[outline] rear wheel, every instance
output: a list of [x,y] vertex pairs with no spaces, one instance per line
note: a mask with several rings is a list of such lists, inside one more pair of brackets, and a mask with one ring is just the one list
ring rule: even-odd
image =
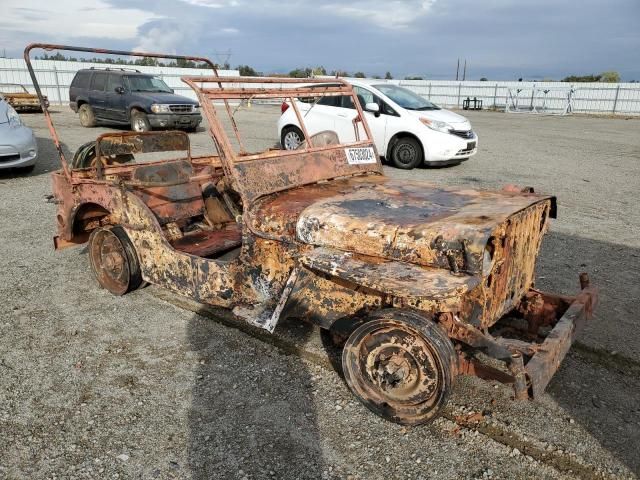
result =
[[342,357],[342,363],[345,380],[352,391],[365,406],[378,415],[392,422],[409,425],[415,425],[429,422],[436,418],[447,403],[457,371],[457,359],[452,343],[438,325],[429,319],[415,313],[396,309],[389,309],[371,315],[371,319],[354,330],[345,344]]
[[86,104],[82,104],[79,108],[78,113],[81,125],[86,128],[91,128],[96,126],[96,119],[93,110],[90,105]]
[[412,169],[419,165],[423,160],[423,153],[421,145],[415,138],[409,137],[402,137],[395,142],[391,150],[391,160],[394,166],[401,169]]
[[131,113],[131,129],[137,132],[147,132],[151,130],[151,126],[146,114],[143,112],[134,109]]
[[113,294],[119,296],[136,289],[143,283],[139,264],[135,249],[122,227],[116,226],[111,228],[99,228],[93,231],[89,239],[89,253],[90,265],[99,284]]
[[288,150],[296,150],[304,140],[304,134],[298,127],[294,126],[288,126],[283,129],[281,135],[281,144],[283,149]]

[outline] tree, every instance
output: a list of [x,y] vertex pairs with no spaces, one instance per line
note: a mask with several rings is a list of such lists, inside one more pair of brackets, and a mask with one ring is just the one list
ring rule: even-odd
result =
[[379,75],[375,75],[371,78],[376,79],[381,79],[381,76]]
[[224,63],[222,67],[225,70],[230,70],[231,68],[231,66],[229,62],[228,61]]
[[356,72],[354,75],[355,78],[366,78],[366,74],[363,72]]
[[393,78],[393,77],[391,73],[392,72],[387,71],[384,78],[388,80],[394,79]]
[[343,70],[335,70],[331,71],[330,75],[336,77],[349,77],[349,73],[347,71]]
[[599,82],[601,79],[601,75],[595,75],[591,74],[593,75],[588,75],[578,76],[574,75],[566,77],[561,81],[565,82],[577,83],[580,82]]
[[313,69],[312,73],[314,76],[318,76],[322,75],[323,76],[327,75],[326,69],[322,66],[320,66]]
[[405,80],[424,80],[424,78],[420,76],[407,76],[406,75]]
[[600,80],[601,82],[612,83],[619,83],[620,81],[620,76],[618,72],[614,71],[605,71],[607,72],[602,72],[600,75]]
[[257,72],[251,67],[247,65],[239,65],[237,68],[239,71],[240,76],[257,76]]
[[484,77],[480,78],[480,81],[488,81],[488,78]]
[[310,77],[312,73],[312,69],[308,68],[297,68],[289,72],[289,77],[296,78],[306,78]]

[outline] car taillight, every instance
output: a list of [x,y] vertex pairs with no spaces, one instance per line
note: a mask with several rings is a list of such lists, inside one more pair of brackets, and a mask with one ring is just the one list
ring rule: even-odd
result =
[[289,107],[289,105],[286,101],[282,103],[281,108],[281,114],[284,114],[287,110]]

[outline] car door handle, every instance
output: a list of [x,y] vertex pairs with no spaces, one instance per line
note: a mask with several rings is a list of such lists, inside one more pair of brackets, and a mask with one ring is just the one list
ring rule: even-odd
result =
[[338,116],[346,118],[348,115],[343,113],[337,113]]

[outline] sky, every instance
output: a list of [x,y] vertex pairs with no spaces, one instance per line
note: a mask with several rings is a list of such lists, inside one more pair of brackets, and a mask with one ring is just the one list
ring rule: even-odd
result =
[[455,79],[457,58],[467,61],[467,79],[486,77],[492,80],[531,79],[559,79],[572,74],[589,74],[612,70],[618,71],[624,80],[640,80],[640,0],[480,0],[251,0],[39,0],[0,0],[0,54],[5,50],[7,57],[19,57],[27,43],[35,42],[187,54],[208,57],[220,63],[227,58],[222,53],[231,50],[231,65],[247,64],[264,73],[287,72],[295,68],[323,66],[329,71],[338,69],[381,76],[388,70],[397,78],[416,76],[433,79]]

